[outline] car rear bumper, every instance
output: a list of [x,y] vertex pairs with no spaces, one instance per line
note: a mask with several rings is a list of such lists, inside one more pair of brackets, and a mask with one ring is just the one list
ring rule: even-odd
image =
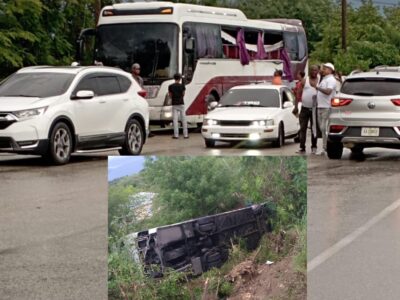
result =
[[[396,148],[400,147],[400,130],[396,127],[384,127],[374,126],[368,125],[370,126],[354,126],[346,127],[342,132],[338,133],[328,133],[328,140],[332,142],[341,143],[351,148],[354,145],[361,145],[364,147],[383,147]],[[370,127],[379,128],[379,136],[362,136],[361,131],[361,127]]]

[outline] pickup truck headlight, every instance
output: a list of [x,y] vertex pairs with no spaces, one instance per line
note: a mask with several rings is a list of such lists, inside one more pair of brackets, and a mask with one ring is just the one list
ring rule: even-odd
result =
[[28,119],[34,117],[44,114],[47,109],[47,107],[43,107],[39,108],[32,109],[17,111],[13,112],[14,115],[20,120]]

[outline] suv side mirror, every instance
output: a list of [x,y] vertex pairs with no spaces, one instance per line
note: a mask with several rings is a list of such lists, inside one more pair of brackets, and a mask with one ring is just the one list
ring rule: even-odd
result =
[[188,53],[193,53],[195,49],[195,39],[193,38],[189,38],[185,39],[185,52]]
[[81,90],[77,92],[76,95],[72,96],[71,99],[75,100],[88,99],[92,99],[94,96],[94,92],[89,90]]

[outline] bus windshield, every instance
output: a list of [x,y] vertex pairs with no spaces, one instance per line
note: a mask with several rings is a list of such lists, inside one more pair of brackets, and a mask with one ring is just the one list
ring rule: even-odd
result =
[[118,67],[129,72],[133,63],[139,63],[141,67],[141,75],[144,80],[144,84],[159,84],[164,80],[173,78],[173,75],[178,72],[178,25],[170,23],[130,23],[128,24],[122,24],[102,25],[98,27],[97,34],[95,56],[96,61],[103,63],[103,65],[108,66]]

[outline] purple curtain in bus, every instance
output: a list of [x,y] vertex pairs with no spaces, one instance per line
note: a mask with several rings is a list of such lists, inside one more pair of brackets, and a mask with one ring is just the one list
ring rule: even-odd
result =
[[239,49],[239,53],[240,61],[242,65],[248,65],[250,61],[250,57],[248,52],[246,48],[245,42],[244,31],[243,29],[240,29],[237,34],[236,42]]
[[291,61],[289,56],[285,48],[281,48],[280,51],[280,55],[283,62],[283,71],[286,78],[289,82],[292,82],[293,80],[292,72],[291,67]]
[[264,59],[267,55],[265,51],[264,45],[263,36],[262,32],[259,32],[258,36],[257,45],[257,50],[256,59]]

